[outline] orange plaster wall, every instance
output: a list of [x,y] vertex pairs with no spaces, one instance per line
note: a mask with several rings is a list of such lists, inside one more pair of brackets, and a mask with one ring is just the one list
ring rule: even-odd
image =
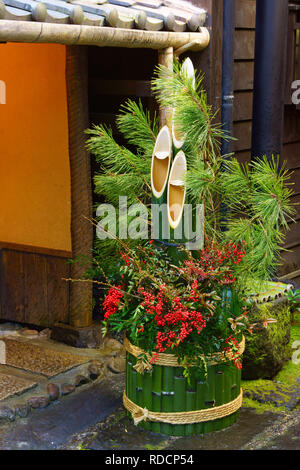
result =
[[70,221],[70,174],[68,154],[68,130],[65,73],[65,47],[61,45],[47,44],[0,44],[0,80],[6,83],[6,104],[0,104],[0,241],[64,250],[71,250]]

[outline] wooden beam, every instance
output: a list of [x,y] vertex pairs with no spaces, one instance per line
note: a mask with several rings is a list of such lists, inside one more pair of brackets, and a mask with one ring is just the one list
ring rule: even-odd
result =
[[199,32],[192,33],[182,32],[152,31],[147,31],[135,29],[131,29],[78,25],[68,25],[52,23],[32,22],[21,21],[1,20],[0,37],[0,42],[55,43],[69,45],[90,45],[104,47],[145,48],[156,49],[161,49],[169,47],[179,48],[186,44],[195,41],[193,51],[199,51],[204,49],[208,46],[210,38],[208,30],[203,26]]
[[29,253],[40,254],[49,256],[53,257],[70,258],[72,257],[72,253],[69,251],[64,250],[56,249],[41,247],[20,244],[9,242],[1,242],[0,240],[0,250],[3,249],[9,249],[9,250],[25,252]]
[[[83,47],[74,46],[66,48],[66,76],[69,126],[69,150],[71,181],[71,221],[72,255],[73,259],[81,255],[90,257],[93,243],[93,226],[87,219],[91,219],[92,213],[91,182],[90,158],[85,148],[86,137],[83,131],[89,127],[88,104],[88,65],[87,48]],[[70,325],[77,328],[86,327],[92,324],[92,283],[72,282],[70,286]],[[77,261],[71,265],[71,279],[81,279],[89,265],[82,266]]]

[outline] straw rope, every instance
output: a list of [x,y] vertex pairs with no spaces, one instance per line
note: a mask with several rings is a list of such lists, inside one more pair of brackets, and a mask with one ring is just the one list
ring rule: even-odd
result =
[[171,424],[190,424],[210,421],[225,417],[230,415],[237,411],[242,405],[243,393],[242,388],[240,394],[235,400],[217,407],[208,409],[185,412],[171,412],[167,413],[150,411],[146,408],[142,408],[130,400],[126,395],[125,390],[123,396],[123,402],[124,406],[131,414],[136,425],[143,421],[148,421],[161,422]]
[[[134,368],[139,372],[142,373],[146,370],[152,370],[152,366],[150,361],[154,354],[158,354],[153,352],[151,354],[147,353],[140,348],[132,344],[125,336],[124,339],[124,346],[127,352],[138,358],[139,356],[144,355],[147,359],[140,359],[137,364]],[[171,354],[159,353],[158,358],[155,362],[155,365],[175,367],[178,367],[179,365],[177,356]],[[220,362],[229,361],[233,360],[233,353],[214,353],[207,361],[209,365],[217,364]],[[238,355],[242,355],[245,349],[245,338],[244,336],[239,346]],[[192,366],[193,362],[184,365]]]

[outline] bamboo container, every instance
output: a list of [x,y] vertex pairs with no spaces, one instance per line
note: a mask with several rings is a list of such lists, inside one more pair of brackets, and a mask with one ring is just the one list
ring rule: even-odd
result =
[[[240,395],[241,372],[231,363],[208,365],[207,375],[206,379],[196,380],[194,376],[189,384],[183,374],[183,367],[153,365],[152,372],[139,373],[133,368],[136,362],[135,357],[127,352],[126,369],[126,396],[134,403],[153,412],[162,412],[166,413],[192,411],[213,408],[231,402]],[[196,434],[204,434],[226,428],[237,421],[238,411],[228,416],[210,421],[187,424],[174,424],[145,421],[141,421],[137,426],[150,431],[175,436],[188,436]]]

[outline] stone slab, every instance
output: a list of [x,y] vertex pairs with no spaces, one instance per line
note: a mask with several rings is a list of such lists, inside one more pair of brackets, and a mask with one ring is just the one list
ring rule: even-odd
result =
[[98,348],[102,341],[101,325],[95,323],[87,327],[81,328],[76,328],[66,324],[58,323],[53,326],[51,333],[51,339],[58,341],[77,348]]
[[262,414],[257,414],[255,410],[248,408],[243,408],[240,413],[237,423],[227,429],[209,434],[179,438],[146,431],[133,425],[126,415],[124,409],[120,408],[101,423],[99,423],[78,436],[73,436],[71,440],[63,446],[63,449],[76,449],[78,448],[90,450],[114,451],[133,450],[137,451],[144,450],[154,451],[167,450],[232,450],[241,449],[256,436],[262,432],[278,420],[278,413],[266,412]]
[[0,450],[49,450],[57,449],[73,435],[102,420],[120,406],[121,402],[121,394],[113,390],[111,385],[105,381],[102,382],[94,385],[89,388],[82,393],[67,396],[62,402],[56,402],[46,409],[35,410],[26,418],[19,420],[10,427],[0,441]]

